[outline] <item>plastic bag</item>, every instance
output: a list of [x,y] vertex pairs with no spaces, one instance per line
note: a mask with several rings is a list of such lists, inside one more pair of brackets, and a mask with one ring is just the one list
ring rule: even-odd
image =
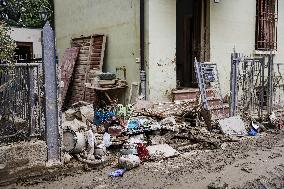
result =
[[105,147],[108,147],[112,144],[110,140],[110,136],[109,133],[105,132],[105,134],[103,136],[103,143]]
[[123,176],[123,175],[126,171],[126,169],[118,169],[108,175],[111,177],[116,177]]

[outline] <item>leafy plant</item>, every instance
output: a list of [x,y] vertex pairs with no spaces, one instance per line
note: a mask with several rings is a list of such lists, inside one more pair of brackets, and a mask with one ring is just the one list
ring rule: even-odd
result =
[[41,16],[40,16],[43,12],[47,14],[47,20],[51,21],[52,23],[53,15],[53,1],[51,0],[0,0],[0,19],[6,22],[9,26],[28,27],[37,28],[42,27],[42,23],[46,20],[42,20]]
[[5,61],[11,62],[13,59],[14,51],[16,47],[16,44],[14,40],[12,39],[11,38],[9,34],[9,29],[4,22],[0,22],[0,60]]

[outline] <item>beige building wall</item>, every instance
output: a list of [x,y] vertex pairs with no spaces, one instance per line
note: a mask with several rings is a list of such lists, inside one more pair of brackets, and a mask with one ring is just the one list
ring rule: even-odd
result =
[[[55,0],[55,17],[56,37],[57,49],[59,50],[60,56],[62,56],[66,48],[70,47],[70,42],[72,38],[82,36],[80,35],[88,36],[96,33],[107,34],[107,40],[104,65],[104,71],[113,72],[115,73],[117,68],[124,66],[127,68],[127,80],[130,86],[131,82],[139,81],[139,63],[136,63],[136,58],[140,58],[140,30],[139,32],[140,24],[139,19],[140,11],[139,0],[65,0]],[[129,97],[127,93],[125,97]]]
[[[214,1],[210,1],[210,56],[211,62],[217,63],[218,65],[223,93],[228,93],[230,89],[230,74],[231,54],[235,48],[237,52],[242,53],[246,55],[255,55],[255,32],[256,4],[256,0],[221,0],[220,3],[214,3]],[[280,61],[284,62],[284,35],[281,34],[284,33],[284,12],[280,10],[284,8],[284,1],[279,0],[279,11],[278,34],[278,50],[275,56],[275,61],[281,62]]]
[[172,88],[173,90],[176,86],[176,62],[175,58],[176,48],[176,0],[147,0],[146,3],[146,46],[147,61],[148,87],[148,99],[152,101],[168,101],[170,98]]
[[42,53],[41,36],[41,29],[22,28],[21,28],[11,27],[11,32],[10,34],[11,38],[17,42],[32,42],[33,44],[33,53],[38,59],[38,57],[42,57]]

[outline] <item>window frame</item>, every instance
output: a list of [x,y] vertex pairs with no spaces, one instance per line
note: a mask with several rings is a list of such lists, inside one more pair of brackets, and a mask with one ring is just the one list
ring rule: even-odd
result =
[[272,51],[270,50],[276,51],[277,49],[277,38],[278,38],[277,34],[278,12],[278,5],[279,1],[277,0],[256,0],[256,18],[255,39],[255,50],[262,51]]

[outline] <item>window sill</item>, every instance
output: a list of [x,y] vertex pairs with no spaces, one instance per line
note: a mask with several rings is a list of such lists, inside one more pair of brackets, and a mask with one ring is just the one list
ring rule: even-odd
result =
[[[259,50],[254,50],[254,54],[257,55],[270,55],[271,51]],[[273,50],[272,53],[274,55],[278,54],[277,53],[277,50]]]

